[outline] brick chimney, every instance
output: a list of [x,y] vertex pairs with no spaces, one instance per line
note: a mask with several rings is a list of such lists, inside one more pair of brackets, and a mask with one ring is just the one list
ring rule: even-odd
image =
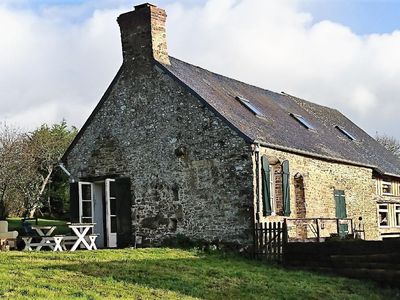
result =
[[164,64],[170,64],[167,47],[166,32],[165,28],[166,16],[165,11],[149,3],[134,6],[135,10],[120,15],[117,20],[120,27],[123,53],[123,59],[124,63],[130,63],[138,66],[151,64],[154,59]]

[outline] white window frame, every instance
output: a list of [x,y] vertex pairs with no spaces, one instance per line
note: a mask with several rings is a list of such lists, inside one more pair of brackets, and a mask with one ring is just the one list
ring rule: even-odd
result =
[[[79,222],[82,223],[94,223],[94,198],[93,183],[89,182],[79,182]],[[91,204],[91,217],[83,217],[83,202],[90,202]],[[83,199],[83,188],[81,187],[85,186],[83,185],[90,186],[91,196],[90,194],[91,199]],[[84,219],[91,219],[91,222],[84,222]]]
[[[394,213],[395,219],[394,221],[395,227],[400,227],[400,204],[394,204]],[[398,216],[399,213],[399,218]]]
[[[383,181],[382,183],[382,195],[393,195],[393,187],[392,182]],[[390,188],[390,193],[385,193],[383,192],[384,188],[383,186],[385,185],[388,185]]]
[[[390,220],[389,209],[389,204],[387,203],[378,203],[378,224],[379,228],[386,228],[390,227],[389,218]],[[381,212],[385,212],[386,213],[387,225],[381,225],[381,221],[380,214]],[[380,207],[382,206],[386,206],[386,209]]]
[[111,186],[110,186],[113,181],[114,184],[115,180],[116,179],[106,179],[105,182],[105,195],[106,217],[106,227],[107,245],[109,248],[113,248],[117,247],[117,232],[111,232],[111,218],[117,218],[117,214],[111,214],[111,200],[115,200],[116,202],[116,197],[112,197],[111,194]]

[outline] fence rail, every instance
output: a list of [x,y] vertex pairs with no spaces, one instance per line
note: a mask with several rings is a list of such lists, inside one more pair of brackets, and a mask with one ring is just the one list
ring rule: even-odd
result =
[[255,255],[256,259],[264,260],[269,261],[275,261],[282,262],[283,245],[287,240],[287,233],[286,224],[282,222],[264,222],[260,223],[255,223]]
[[354,226],[352,218],[288,218],[284,220],[287,224],[288,231],[289,241],[302,240],[310,240],[314,239],[319,242],[323,241],[327,238],[331,237],[335,235],[342,237],[349,236],[349,235],[354,236],[363,234],[363,230],[361,230],[361,226],[358,231]]

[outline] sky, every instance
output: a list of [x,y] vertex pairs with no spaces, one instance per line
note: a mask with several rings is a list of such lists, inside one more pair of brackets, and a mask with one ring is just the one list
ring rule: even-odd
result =
[[[377,133],[392,136],[400,140],[400,98],[400,1],[324,0],[161,0],[152,2],[167,11],[167,36],[170,55],[221,74],[277,92],[283,91],[319,104],[336,108],[373,136]],[[69,124],[81,127],[107,88],[122,62],[119,30],[115,19],[119,14],[133,9],[134,5],[143,3],[133,0],[0,0],[0,122],[6,122],[25,130],[31,130],[43,123],[60,122],[64,117]]]

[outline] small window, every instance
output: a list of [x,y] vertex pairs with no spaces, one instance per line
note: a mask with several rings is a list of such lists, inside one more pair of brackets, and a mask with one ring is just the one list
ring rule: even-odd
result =
[[389,226],[388,219],[388,204],[379,204],[378,206],[379,222],[379,226],[382,227],[387,227]]
[[314,126],[309,123],[308,120],[306,120],[303,116],[296,114],[290,113],[291,116],[295,119],[302,125],[307,129],[314,130],[315,130]]
[[237,96],[235,99],[237,100],[255,115],[257,116],[264,117],[266,116],[253,104],[247,99],[241,96]]
[[395,205],[395,223],[396,225],[394,226],[400,227],[400,205]]
[[348,138],[353,141],[354,139],[355,141],[355,137],[351,134],[345,129],[344,128],[339,126],[335,126],[336,130],[337,129]]
[[385,195],[390,195],[394,194],[392,192],[392,183],[390,182],[382,182],[382,194]]

